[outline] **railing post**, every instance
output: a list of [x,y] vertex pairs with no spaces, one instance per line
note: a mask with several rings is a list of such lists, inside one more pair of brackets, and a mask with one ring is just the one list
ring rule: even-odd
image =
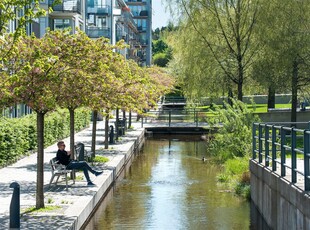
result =
[[285,176],[286,174],[286,169],[285,165],[286,161],[286,154],[285,156],[286,150],[284,146],[285,144],[285,130],[282,125],[281,129],[280,134],[281,132],[281,176]]
[[276,160],[277,156],[276,155],[276,147],[277,149],[275,142],[276,144],[276,131],[277,131],[275,127],[274,126],[273,124],[272,129],[272,171],[276,171],[277,166],[276,163],[277,163]]
[[[196,118],[197,120],[196,115],[196,109],[194,107],[194,123],[196,123],[197,125]],[[197,127],[197,126],[196,125],[196,127]]]
[[309,175],[310,177],[309,168],[309,163],[310,157],[309,159],[310,149],[310,136],[308,132],[309,132],[309,130],[305,130],[304,133],[304,179],[305,191],[309,191],[310,189],[310,180]]
[[169,127],[171,127],[171,110],[169,110]]
[[195,110],[195,114],[196,118],[195,116],[196,122],[196,127],[198,127],[198,111]]
[[259,147],[258,152],[259,163],[262,163],[262,153],[263,149],[262,142],[262,136],[263,138],[262,129],[263,129],[262,124],[259,124],[259,133],[258,138],[259,136],[258,143]]
[[256,159],[256,123],[253,123],[252,128],[252,158],[255,159]]
[[291,131],[291,162],[292,160],[291,165],[292,181],[292,183],[296,183],[297,181],[297,177],[296,166],[297,168],[296,159],[296,150],[295,152],[296,144],[296,132],[292,126]]
[[265,166],[267,166],[268,168],[269,164],[269,128],[266,123],[265,128]]

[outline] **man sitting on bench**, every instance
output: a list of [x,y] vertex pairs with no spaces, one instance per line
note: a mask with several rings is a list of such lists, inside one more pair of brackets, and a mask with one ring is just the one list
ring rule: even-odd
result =
[[102,175],[103,171],[97,171],[92,169],[87,162],[83,161],[77,161],[70,159],[70,151],[66,151],[65,149],[65,145],[63,141],[59,141],[57,144],[58,148],[57,155],[57,159],[59,162],[61,164],[66,166],[66,169],[73,170],[71,169],[83,170],[85,177],[87,181],[87,185],[89,186],[93,186],[95,185],[90,179],[88,171],[89,171],[95,175],[96,176]]

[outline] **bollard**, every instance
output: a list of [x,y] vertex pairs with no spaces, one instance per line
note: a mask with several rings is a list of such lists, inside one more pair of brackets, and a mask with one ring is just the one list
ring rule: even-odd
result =
[[112,125],[108,127],[110,127],[109,139],[109,143],[112,144],[114,143],[114,128]]
[[84,161],[85,159],[85,145],[82,143],[80,142],[76,145],[79,147],[80,145],[78,156],[78,161]]
[[20,229],[20,185],[16,182],[14,182],[10,184],[10,188],[12,188],[14,189],[11,201],[10,208],[10,228]]

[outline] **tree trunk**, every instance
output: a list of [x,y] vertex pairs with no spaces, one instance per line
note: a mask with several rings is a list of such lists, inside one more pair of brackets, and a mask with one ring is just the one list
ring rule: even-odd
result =
[[74,127],[75,123],[75,115],[74,117],[75,113],[74,112],[75,110],[71,108],[69,108],[70,120],[70,147],[71,155],[71,159],[75,159],[75,153],[74,148],[75,138],[74,140],[75,131]]
[[269,86],[268,91],[268,108],[275,108],[275,88],[273,86]]
[[37,153],[37,176],[36,197],[36,207],[37,209],[42,208],[44,208],[44,192],[43,188],[44,182],[44,135],[44,117],[45,113],[43,113],[37,112],[37,144],[38,148]]
[[128,128],[131,128],[132,116],[131,110],[129,113],[128,126]]
[[240,80],[240,82],[238,82],[238,99],[239,101],[243,101],[243,84]]
[[105,149],[108,149],[109,145],[109,115],[108,113],[105,117],[105,142],[104,140],[105,145]]
[[[121,111],[123,112],[123,122],[125,122],[124,124],[124,128],[125,130],[123,131],[127,130],[127,126],[126,123],[127,121],[125,123],[126,118],[126,111],[125,110]],[[123,132],[123,134],[124,134],[124,133]]]
[[115,129],[116,136],[115,134],[115,140],[118,140],[118,135],[119,137],[118,133],[118,129],[119,123],[118,125],[119,115],[119,110],[117,107],[116,112],[116,116],[115,127],[116,131]]
[[228,100],[227,101],[230,106],[232,106],[233,102],[232,104],[233,93],[231,87],[229,87],[228,92]]
[[97,122],[98,112],[99,111],[95,110],[93,112],[93,118],[92,133],[92,138],[91,151],[93,155],[91,156],[94,157],[95,157],[96,142],[96,138]]
[[298,62],[296,61],[294,61],[293,65],[292,82],[292,94],[291,109],[292,107],[291,114],[291,122],[296,122],[297,120],[297,96],[298,86],[297,88],[298,80]]

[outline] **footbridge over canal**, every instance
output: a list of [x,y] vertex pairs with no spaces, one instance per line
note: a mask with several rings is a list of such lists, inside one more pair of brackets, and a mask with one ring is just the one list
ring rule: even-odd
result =
[[[147,134],[157,133],[162,134],[198,134],[202,135],[206,134],[210,134],[217,131],[218,127],[210,127],[209,120],[206,114],[206,112],[200,109],[190,108],[192,109],[182,108],[166,108],[164,109],[152,110],[148,111],[141,119],[141,126],[146,128]],[[217,119],[214,115],[212,119]]]
[[251,182],[251,198],[269,226],[273,229],[310,229],[310,170],[309,166],[310,152],[310,130],[298,128],[307,126],[310,127],[308,123],[279,123],[275,124],[263,123],[253,123],[253,148],[252,159],[250,160]]

